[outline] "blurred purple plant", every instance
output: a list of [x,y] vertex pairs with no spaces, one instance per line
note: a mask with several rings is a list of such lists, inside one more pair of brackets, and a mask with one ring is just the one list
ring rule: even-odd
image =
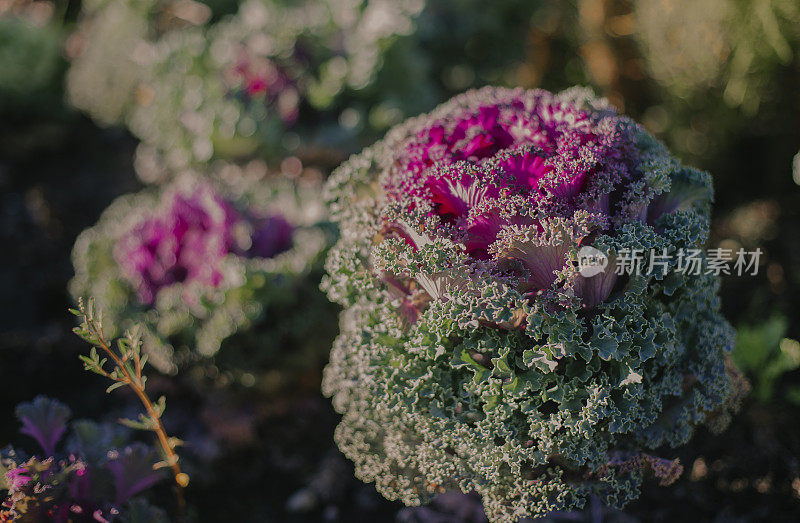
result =
[[73,456],[57,462],[53,457],[44,458],[32,457],[19,464],[13,461],[19,457],[14,450],[3,452],[2,466],[8,470],[5,474],[6,484],[0,487],[7,491],[7,495],[0,505],[0,522],[21,521],[48,521],[63,522],[74,521],[76,514],[92,514],[98,510],[92,504],[71,494],[76,491],[75,484],[79,479],[77,472],[84,470],[84,463]]
[[108,459],[106,466],[111,472],[114,478],[115,490],[115,503],[120,506],[137,494],[155,485],[164,476],[159,472],[153,469],[153,464],[156,460],[156,456],[152,449],[140,443],[127,446],[121,451],[113,450],[108,453]]
[[54,454],[56,445],[67,429],[67,422],[71,416],[71,411],[61,403],[39,395],[34,401],[18,405],[15,412],[17,417],[23,425],[20,432],[30,436],[36,440],[46,455],[50,456]]
[[[0,487],[8,492],[0,507],[0,522],[21,520],[66,522],[79,521],[109,522],[122,512],[131,498],[156,484],[164,475],[153,467],[158,458],[152,449],[141,443],[117,447],[110,446],[124,441],[119,432],[104,425],[86,421],[76,422],[63,452],[56,453],[56,449],[67,429],[71,410],[56,400],[40,396],[33,401],[21,404],[15,409],[22,424],[21,432],[33,437],[44,450],[44,454],[23,458],[23,453],[9,448],[0,453],[0,471],[4,471]],[[112,477],[114,488],[108,489],[109,481]],[[164,512],[154,508],[154,514]]]

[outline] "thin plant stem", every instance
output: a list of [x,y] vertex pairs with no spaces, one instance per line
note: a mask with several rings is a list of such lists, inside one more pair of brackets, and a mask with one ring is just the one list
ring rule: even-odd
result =
[[[146,393],[144,383],[142,379],[142,361],[137,350],[132,351],[134,368],[132,374],[125,362],[128,356],[119,357],[115,352],[104,336],[101,322],[95,320],[89,312],[88,315],[81,301],[80,306],[80,313],[83,317],[88,332],[96,342],[96,346],[102,350],[112,361],[121,374],[121,377],[106,372],[101,368],[101,374],[113,380],[123,383],[133,390],[145,409],[148,417],[152,422],[149,428],[155,434],[159,445],[165,457],[164,463],[170,467],[173,476],[177,507],[176,514],[176,520],[181,523],[185,520],[185,499],[183,490],[188,485],[189,479],[188,475],[182,472],[179,463],[179,458],[174,449],[175,445],[167,434],[161,419],[160,412],[156,409]],[[159,469],[159,463],[154,467]],[[94,308],[90,306],[90,311]]]

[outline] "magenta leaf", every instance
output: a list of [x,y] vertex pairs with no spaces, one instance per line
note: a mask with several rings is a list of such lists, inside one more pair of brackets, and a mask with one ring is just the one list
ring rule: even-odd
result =
[[113,451],[109,453],[109,458],[106,466],[114,478],[116,490],[115,503],[120,506],[132,497],[155,484],[163,478],[163,474],[153,468],[157,458],[150,448],[142,444],[136,443],[120,451]]
[[39,396],[32,401],[18,405],[15,412],[17,417],[23,425],[20,432],[34,438],[47,456],[53,456],[57,444],[67,429],[67,422],[71,415],[70,409],[58,401],[43,396]]

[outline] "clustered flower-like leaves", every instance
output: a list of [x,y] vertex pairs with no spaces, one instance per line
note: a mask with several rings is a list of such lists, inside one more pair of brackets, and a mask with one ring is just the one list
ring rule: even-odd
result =
[[[63,522],[79,520],[104,521],[167,521],[165,512],[136,497],[164,478],[163,474],[153,469],[158,457],[153,449],[141,443],[129,443],[127,431],[116,425],[80,420],[69,423],[71,415],[69,408],[55,400],[41,396],[30,402],[19,404],[16,410],[17,416],[23,425],[21,432],[34,438],[44,452],[29,455],[12,447],[0,451],[0,488],[9,492],[0,506],[0,521],[52,521]],[[70,434],[60,451],[56,450],[69,426]]]
[[[577,87],[556,95],[539,90],[487,88],[462,94],[432,112],[392,129],[385,139],[348,160],[328,180],[327,199],[342,236],[329,254],[323,286],[331,299],[346,307],[322,387],[344,417],[335,434],[340,449],[355,462],[357,477],[374,483],[385,496],[415,506],[448,489],[480,493],[490,520],[505,521],[579,507],[593,494],[614,508],[636,498],[645,471],[668,483],[680,473],[679,464],[650,454],[654,448],[684,444],[699,424],[722,425],[734,390],[727,354],[732,345],[732,329],[720,315],[715,278],[675,271],[677,249],[698,247],[706,240],[711,199],[710,176],[683,165],[641,127]],[[579,247],[592,246],[610,258],[604,273],[582,277],[575,263]],[[641,274],[616,274],[615,260],[625,257],[627,250],[640,249],[644,255]],[[668,264],[649,272],[650,250],[673,254]]]
[[271,258],[291,248],[293,241],[293,228],[282,215],[246,216],[239,213],[230,202],[224,199],[209,186],[200,184],[187,190],[168,191],[154,214],[145,216],[120,238],[114,249],[114,256],[127,278],[136,284],[139,301],[151,306],[160,290],[176,283],[193,284],[217,288],[222,282],[221,264],[226,256],[232,255],[244,258]]
[[[223,165],[213,173],[218,182],[213,183],[189,172],[164,187],[121,197],[108,208],[97,225],[81,234],[72,252],[76,273],[70,287],[74,297],[93,296],[112,329],[126,330],[136,323],[142,326],[143,343],[152,363],[162,371],[175,371],[178,365],[214,356],[224,344],[239,361],[233,366],[241,371],[269,364],[310,365],[321,362],[328,333],[335,329],[335,321],[325,319],[334,313],[308,275],[319,270],[332,234],[324,224],[325,214],[319,199],[320,181],[312,176],[293,180],[286,175],[266,175],[266,170]],[[252,342],[256,336],[270,344]],[[314,336],[305,336],[315,325]],[[286,347],[293,347],[292,354],[286,354]],[[109,339],[119,332],[108,332]]]

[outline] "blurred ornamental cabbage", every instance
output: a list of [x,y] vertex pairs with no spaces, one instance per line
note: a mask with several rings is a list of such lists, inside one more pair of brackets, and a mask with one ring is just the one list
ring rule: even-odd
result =
[[296,121],[305,64],[297,39],[307,27],[318,23],[312,12],[306,19],[300,10],[289,12],[277,8],[267,16],[253,16],[249,12],[207,28],[193,28],[166,35],[152,46],[146,62],[147,76],[141,87],[138,102],[129,119],[130,129],[144,142],[163,154],[162,163],[170,170],[201,164],[213,158],[244,158],[256,155],[274,159],[284,152],[284,133]]
[[[155,23],[184,3],[149,0],[130,0],[85,13],[83,27],[72,39],[77,56],[69,73],[70,100],[103,123],[124,121],[142,142],[147,155],[168,171],[200,165],[211,159],[238,160],[256,158],[274,161],[289,153],[335,165],[341,158],[339,150],[354,150],[374,140],[403,119],[429,109],[455,91],[486,82],[512,82],[528,48],[523,43],[539,2],[505,0],[483,17],[472,16],[479,3],[472,0],[453,2],[413,0],[308,0],[292,3],[279,0],[247,0],[235,15],[205,25],[171,24],[168,30]],[[187,17],[196,23],[201,17]]]
[[[323,286],[332,300],[346,307],[323,381],[323,391],[343,417],[334,435],[341,450],[356,463],[356,475],[388,497],[415,506],[446,490],[479,493],[490,521],[508,521],[581,507],[594,495],[613,509],[637,497],[645,472],[669,485],[683,470],[677,461],[652,455],[653,449],[683,445],[701,423],[721,431],[737,401],[738,374],[728,359],[734,332],[719,312],[718,281],[711,275],[676,271],[677,250],[701,247],[707,236],[712,191],[710,175],[683,165],[637,124],[577,87],[556,95],[540,90],[485,88],[460,95],[432,112],[392,129],[385,139],[346,161],[329,179],[326,198],[342,235],[328,256]],[[578,249],[590,245],[607,256],[608,264],[593,274],[582,274],[577,267]],[[640,249],[642,271],[618,271],[617,263]],[[651,249],[672,258],[652,265]]]
[[101,125],[122,124],[138,99],[147,95],[141,90],[146,73],[145,63],[149,53],[151,43],[169,31],[205,23],[211,14],[210,9],[203,4],[192,0],[92,0],[83,3],[78,28],[69,38],[66,47],[72,63],[66,78],[67,99],[72,105],[88,114]]
[[[243,168],[232,165],[217,165],[211,175],[218,180],[213,183],[187,171],[168,185],[119,198],[106,210],[97,225],[83,232],[75,243],[73,258],[76,275],[69,286],[74,297],[93,296],[111,328],[123,329],[142,324],[144,348],[150,355],[150,360],[160,371],[175,372],[180,364],[206,360],[225,348],[216,361],[229,363],[235,372],[268,370],[271,366],[299,369],[320,365],[335,328],[335,312],[316,287],[324,255],[334,233],[325,223],[325,211],[320,199],[320,176],[309,171],[298,177],[269,174],[262,163]],[[107,332],[110,338],[119,333]]]
[[[135,497],[160,481],[164,476],[153,467],[159,459],[155,451],[141,443],[128,444],[127,432],[114,425],[83,420],[72,423],[71,432],[62,451],[57,452],[56,447],[61,441],[71,415],[70,410],[58,401],[40,395],[34,401],[17,405],[17,416],[23,424],[21,432],[34,436],[44,452],[28,456],[24,452],[9,448],[0,451],[0,489],[8,491],[0,507],[0,521],[55,521],[64,523],[77,520],[112,521],[119,517],[124,521],[167,521],[164,510],[148,505],[144,499]],[[140,519],[137,514],[148,513],[153,519]]]
[[338,103],[344,92],[361,89],[373,82],[385,51],[396,35],[410,32],[413,26],[411,17],[419,8],[419,1],[369,2],[338,0],[308,0],[294,4],[273,0],[251,0],[242,4],[237,14],[207,27],[174,32],[155,42],[145,61],[147,76],[141,87],[138,103],[129,120],[132,132],[160,153],[160,163],[171,169],[198,164],[213,158],[237,159],[257,157],[275,161],[287,152],[307,154],[320,148],[348,146],[353,138],[359,115]]

